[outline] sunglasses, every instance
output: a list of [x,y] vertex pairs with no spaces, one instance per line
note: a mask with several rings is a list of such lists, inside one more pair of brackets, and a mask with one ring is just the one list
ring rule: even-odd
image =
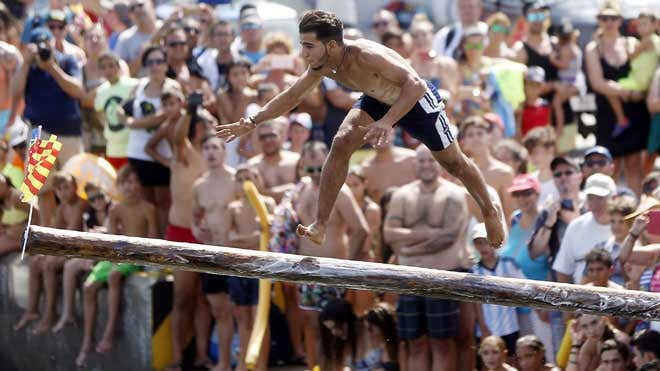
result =
[[259,24],[253,23],[244,23],[246,24],[242,24],[240,27],[241,30],[255,30],[260,29],[263,27]]
[[527,190],[512,192],[512,196],[515,198],[526,198],[531,196],[535,194],[535,192],[533,189],[529,189]]
[[312,174],[315,173],[321,173],[322,171],[322,166],[306,166],[305,169],[306,173]]
[[610,161],[604,160],[586,160],[584,163],[585,166],[591,168],[598,167],[602,167],[606,166],[609,162]]
[[50,30],[63,30],[67,27],[66,26],[65,24],[57,23],[51,23],[47,25]]
[[132,11],[134,11],[138,8],[142,8],[144,5],[145,4],[141,2],[137,2],[137,3],[132,4],[129,6],[129,10]]
[[171,41],[173,42],[169,42],[167,45],[172,48],[177,47],[184,46],[188,44],[184,41]]
[[388,21],[375,21],[377,22],[373,22],[371,26],[374,28],[384,27],[388,25]]
[[277,136],[277,134],[273,133],[269,133],[267,134],[262,134],[258,136],[258,138],[260,141],[264,141],[268,139],[276,138]]
[[187,26],[186,26],[182,29],[184,29],[184,32],[189,33],[198,34],[200,33],[200,29],[198,28]]
[[466,50],[483,50],[484,46],[485,45],[481,42],[466,42],[464,47],[465,47]]
[[610,15],[602,15],[597,17],[597,19],[600,21],[606,22],[610,21],[613,22],[618,20],[622,17]]
[[100,199],[104,199],[106,195],[102,194],[99,193],[97,194],[88,195],[88,201],[93,203],[94,202]]
[[217,37],[228,37],[232,36],[232,33],[228,32],[217,32],[212,34],[214,35],[212,36]]
[[575,172],[574,170],[567,170],[563,171],[558,171],[553,173],[553,176],[556,178],[560,178],[563,176],[571,176],[576,173]]
[[531,13],[527,14],[526,18],[528,22],[540,22],[544,21],[547,17],[546,13],[542,12],[534,12],[536,13]]
[[508,34],[509,32],[509,28],[506,26],[498,24],[493,24],[490,28],[491,32],[495,33]]
[[160,58],[158,59],[150,59],[145,62],[145,64],[148,68],[149,67],[166,64],[165,63],[165,59]]

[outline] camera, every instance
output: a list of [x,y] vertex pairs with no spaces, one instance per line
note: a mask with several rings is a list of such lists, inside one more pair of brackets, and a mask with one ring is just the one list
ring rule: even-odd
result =
[[572,211],[574,211],[574,207],[573,200],[569,199],[565,199],[561,201],[561,209]]
[[203,96],[201,92],[197,91],[195,91],[188,96],[187,103],[187,108],[189,113],[194,113],[197,111],[197,107],[201,106],[203,103]]
[[47,42],[43,41],[38,43],[37,44],[37,48],[39,59],[42,61],[46,61],[51,58],[52,52],[47,43]]

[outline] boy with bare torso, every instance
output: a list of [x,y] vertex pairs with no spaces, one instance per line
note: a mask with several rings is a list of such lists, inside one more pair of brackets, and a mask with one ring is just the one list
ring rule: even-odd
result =
[[[345,186],[340,191],[327,225],[326,236],[321,249],[312,241],[300,238],[298,254],[303,255],[348,259],[353,259],[361,250],[368,232],[368,226],[365,218],[349,188]],[[316,201],[319,196],[321,177],[321,170],[327,155],[327,146],[322,142],[313,141],[305,144],[301,158],[302,168],[311,180],[305,180],[294,206],[296,212],[301,222],[306,223],[313,220],[317,206]],[[299,305],[305,312],[305,338],[307,358],[307,362],[311,369],[316,363],[316,342],[319,338],[318,316],[324,305],[330,300],[343,297],[345,289],[307,284],[301,284],[299,290],[300,294]]]
[[[229,203],[227,210],[227,217],[230,221],[231,225],[228,237],[228,246],[255,250],[259,249],[259,242],[261,229],[256,212],[247,198],[243,189],[243,185],[247,180],[252,182],[259,188],[263,188],[257,170],[246,167],[236,169],[235,179],[236,195],[238,199]],[[247,371],[245,360],[249,340],[256,315],[259,293],[259,279],[229,276],[228,281],[230,298],[234,305],[233,311],[237,324],[240,342],[239,362],[236,371]],[[256,370],[266,370],[268,362],[269,336],[265,336],[261,349]],[[271,197],[259,196],[270,214],[274,211],[275,202]]]
[[[108,290],[108,318],[103,335],[95,350],[99,353],[108,353],[112,348],[120,308],[123,278],[141,269],[134,264],[114,263],[106,261],[101,261],[94,266],[84,285],[84,331],[82,344],[76,362],[77,367],[84,365],[88,354],[92,350],[97,314],[97,292],[107,284]],[[117,175],[117,186],[124,196],[122,201],[113,205],[109,212],[108,233],[135,237],[156,238],[158,234],[158,226],[155,206],[141,198],[141,188],[137,175],[131,166],[127,165],[120,169]]]
[[218,127],[218,136],[232,140],[250,132],[260,123],[277,117],[293,108],[326,77],[330,77],[348,88],[365,93],[349,112],[334,139],[328,158],[324,166],[315,221],[307,227],[301,225],[298,229],[299,234],[319,244],[323,243],[327,226],[334,204],[346,178],[351,155],[368,141],[375,145],[386,143],[394,125],[399,125],[431,150],[435,159],[451,173],[463,182],[480,206],[487,227],[490,243],[498,247],[504,239],[504,230],[500,216],[501,211],[491,201],[487,192],[485,182],[478,169],[460,150],[454,142],[439,94],[433,85],[421,79],[407,61],[394,51],[374,42],[362,39],[355,41],[343,40],[343,24],[334,14],[319,10],[305,12],[299,24],[299,29],[302,47],[302,56],[310,66],[296,82],[273,99],[256,114],[233,124]]
[[[196,240],[204,244],[221,245],[226,246],[231,224],[227,216],[228,205],[235,199],[234,188],[234,168],[224,165],[225,153],[224,141],[208,134],[202,140],[202,156],[208,169],[206,173],[194,183],[192,204],[193,208],[193,216],[192,231]],[[229,288],[226,276],[210,274],[200,274],[202,289],[211,307],[211,312],[216,322],[220,346],[219,353],[220,361],[213,371],[230,371],[230,354],[233,325],[231,314],[231,304],[229,296]]]
[[[170,241],[198,243],[192,233],[193,205],[193,184],[207,169],[201,154],[201,142],[203,138],[217,121],[211,115],[192,100],[185,98],[180,88],[167,88],[161,96],[165,117],[165,121],[146,143],[145,152],[165,166],[169,167],[171,172],[170,190],[172,203],[169,210],[168,221],[165,238]],[[182,366],[186,327],[194,323],[196,352],[193,366],[198,367],[212,365],[207,355],[207,346],[211,321],[209,306],[202,292],[198,272],[173,270],[174,288],[172,318],[172,346],[173,354],[170,371],[180,370]],[[173,155],[171,159],[164,158],[158,150],[158,145],[163,139],[167,141],[172,149]]]
[[[16,331],[38,317],[39,298],[43,281],[45,296],[45,312],[41,319],[33,330],[33,334],[41,334],[47,332],[54,325],[57,318],[56,308],[59,288],[58,275],[67,259],[62,257],[39,255],[30,258],[29,295],[29,302],[27,310],[15,327]],[[55,210],[55,227],[69,230],[82,231],[82,215],[86,207],[87,203],[77,195],[77,184],[75,179],[72,175],[62,172],[53,173],[53,186],[60,203]]]

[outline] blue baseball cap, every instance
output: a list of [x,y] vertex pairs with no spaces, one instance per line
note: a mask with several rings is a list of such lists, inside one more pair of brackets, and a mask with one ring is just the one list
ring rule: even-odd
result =
[[52,39],[52,34],[47,28],[43,27],[38,27],[31,30],[30,35],[29,42],[32,43],[36,43],[46,41]]
[[591,155],[596,154],[597,154],[601,155],[605,157],[610,161],[614,160],[609,150],[606,148],[602,146],[595,146],[590,148],[585,152],[584,157],[585,159]]

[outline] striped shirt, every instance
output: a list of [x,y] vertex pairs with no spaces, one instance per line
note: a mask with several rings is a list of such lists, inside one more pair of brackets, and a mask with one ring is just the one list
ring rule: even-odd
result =
[[[490,304],[481,304],[485,322],[492,335],[503,336],[519,331],[519,326],[517,313],[517,309],[514,307]],[[498,257],[495,267],[491,270],[480,262],[471,269],[472,273],[485,276],[493,276],[524,279],[526,278],[519,267],[514,260],[508,257]],[[477,336],[481,335],[477,327]]]

